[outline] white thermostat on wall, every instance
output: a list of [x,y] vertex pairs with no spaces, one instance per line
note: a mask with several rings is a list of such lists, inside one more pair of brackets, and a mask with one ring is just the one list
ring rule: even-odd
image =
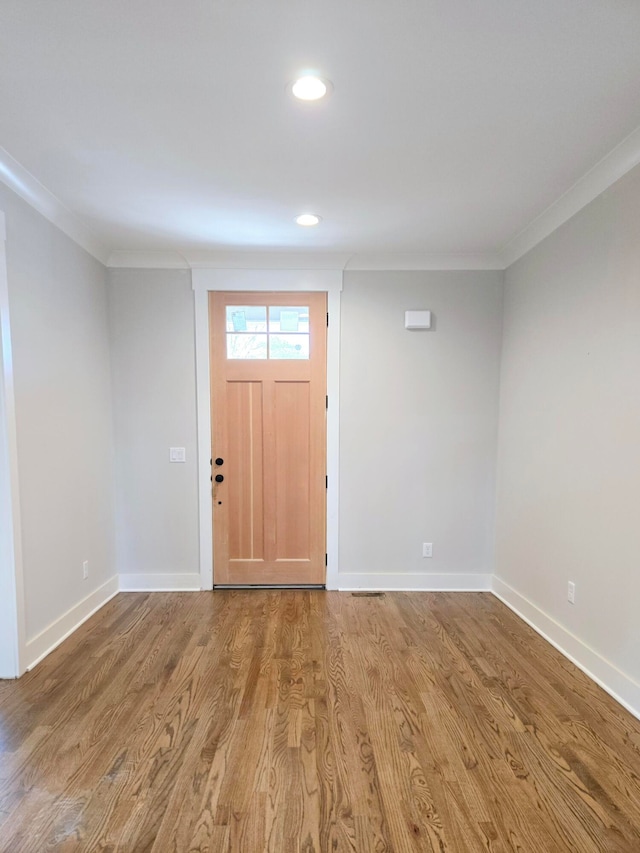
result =
[[411,330],[427,330],[431,328],[431,311],[427,310],[407,310],[405,313],[405,328]]

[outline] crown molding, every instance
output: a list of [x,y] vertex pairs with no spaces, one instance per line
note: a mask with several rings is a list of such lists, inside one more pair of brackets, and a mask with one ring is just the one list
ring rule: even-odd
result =
[[107,266],[111,268],[166,269],[193,269],[262,270],[308,269],[319,270],[342,270],[350,255],[333,253],[282,252],[228,251],[188,250],[183,251],[163,250],[113,250],[109,256]]
[[285,269],[298,270],[302,269],[333,270],[343,270],[350,257],[349,253],[322,252],[278,251],[220,251],[193,250],[183,253],[192,269],[245,269],[249,270],[272,269],[281,270]]
[[109,253],[107,247],[84,224],[79,217],[70,210],[4,149],[0,147],[0,181],[24,200],[76,243],[104,265],[106,265]]
[[503,268],[510,266],[611,186],[628,172],[640,163],[640,128],[637,128],[544,211],[503,246],[499,253]]
[[184,255],[177,251],[169,250],[114,250],[109,253],[106,264],[108,268],[159,269],[191,269],[190,265]]
[[352,255],[344,269],[349,271],[430,271],[473,270],[493,270],[502,269],[501,260],[498,255],[491,253],[448,254],[414,253],[363,253]]
[[289,270],[391,271],[460,270],[490,270],[503,269],[497,255],[468,254],[464,255],[401,253],[375,254],[354,254],[325,252],[219,252],[202,250],[182,251],[153,251],[117,250],[110,253],[107,266],[112,268],[167,269]]
[[640,163],[640,127],[628,136],[552,204],[504,245],[498,252],[458,254],[400,253],[360,253],[279,251],[139,250],[109,250],[83,222],[4,149],[0,147],[0,180],[35,209],[99,261],[112,268],[169,269],[329,269],[351,271],[373,271],[502,270],[514,263],[628,172]]

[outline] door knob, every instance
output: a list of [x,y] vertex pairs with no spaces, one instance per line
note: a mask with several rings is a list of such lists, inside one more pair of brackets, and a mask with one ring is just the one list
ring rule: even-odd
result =
[[217,466],[222,466],[224,462],[224,461],[221,457],[217,457],[215,460],[216,467]]
[[220,483],[224,481],[224,476],[221,474],[217,474],[215,477],[215,481],[218,483]]

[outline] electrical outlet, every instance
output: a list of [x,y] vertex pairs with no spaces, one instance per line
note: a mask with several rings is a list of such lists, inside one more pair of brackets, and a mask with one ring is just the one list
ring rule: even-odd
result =
[[575,604],[575,582],[568,582],[568,600],[571,604]]
[[85,560],[82,564],[83,574],[83,579],[87,579],[89,575],[89,562]]
[[431,558],[433,555],[433,548],[432,543],[423,543],[422,556],[425,558]]

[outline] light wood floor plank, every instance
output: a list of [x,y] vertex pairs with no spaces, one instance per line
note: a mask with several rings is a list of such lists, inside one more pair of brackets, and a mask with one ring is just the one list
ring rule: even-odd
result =
[[119,594],[37,667],[17,682],[0,682],[0,853],[94,853],[370,853],[638,853],[640,849],[640,723],[491,595],[480,593],[390,593],[377,597],[298,590],[250,590],[207,593]]

